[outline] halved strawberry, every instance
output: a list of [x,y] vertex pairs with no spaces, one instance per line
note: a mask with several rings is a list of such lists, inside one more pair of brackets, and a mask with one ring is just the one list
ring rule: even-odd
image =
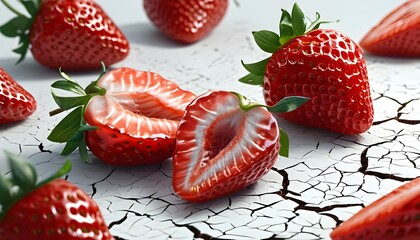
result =
[[165,79],[157,73],[137,71],[131,68],[118,68],[107,73],[84,89],[74,82],[66,75],[62,73],[65,80],[55,82],[51,87],[75,92],[81,95],[76,97],[59,97],[53,91],[53,96],[60,108],[66,110],[76,107],[68,116],[61,121],[51,133],[48,139],[55,142],[67,142],[62,154],[66,155],[78,148],[84,161],[90,161],[86,149],[86,145],[100,159],[110,164],[117,165],[131,165],[156,163],[171,157],[174,147],[174,140],[177,129],[178,123],[182,116],[185,108],[195,97],[193,93],[183,90],[175,83]]
[[420,57],[420,0],[408,0],[390,12],[379,22],[369,30],[360,42],[360,46],[365,50],[373,54],[389,56]]
[[420,236],[420,177],[401,186],[390,193],[375,201],[355,214],[349,219],[337,227],[331,234],[331,238],[335,240],[366,239],[376,239],[385,240],[389,239],[402,240],[418,240]]
[[[268,111],[291,111],[306,102],[307,98],[291,97],[283,100],[273,107],[268,107],[248,101],[240,95],[235,93],[222,91],[213,91],[198,97],[186,108],[184,116],[180,123],[176,137],[176,144],[173,159],[173,186],[176,193],[185,200],[196,202],[206,201],[229,194],[253,183],[269,171],[278,157],[280,147],[283,154],[287,155],[288,139],[284,132],[281,138],[280,137],[278,125],[274,116]],[[280,146],[279,139],[283,142]]]

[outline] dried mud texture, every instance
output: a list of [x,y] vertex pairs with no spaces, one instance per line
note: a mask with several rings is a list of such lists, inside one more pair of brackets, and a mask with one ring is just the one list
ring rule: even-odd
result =
[[[368,204],[406,182],[420,176],[420,62],[415,60],[389,59],[366,56],[375,111],[374,124],[368,132],[355,136],[344,135],[298,126],[280,119],[279,124],[288,132],[291,143],[290,158],[279,158],[269,173],[256,183],[230,196],[199,204],[185,202],[174,193],[172,187],[172,166],[171,158],[159,165],[124,168],[105,165],[95,158],[92,165],[82,164],[76,152],[67,157],[73,161],[73,168],[66,179],[82,188],[98,202],[111,231],[119,239],[318,239],[328,239],[332,229]],[[262,101],[261,88],[240,84],[236,80],[246,73],[239,64],[243,56],[255,56],[256,48],[247,35],[246,23],[238,23],[233,26],[233,33],[218,32],[222,37],[200,42],[192,47],[140,47],[134,44],[129,58],[123,65],[145,70],[152,70],[179,83],[182,87],[199,94],[211,89],[219,89],[239,91],[255,100]],[[38,171],[45,176],[65,162],[66,158],[59,155],[63,145],[52,143],[47,140],[48,132],[63,116],[48,117],[48,112],[54,108],[49,91],[48,81],[43,81],[44,87],[34,87],[32,91],[39,102],[39,110],[26,121],[14,125],[0,126],[0,146],[35,163]],[[82,84],[90,82],[95,75],[77,76]],[[7,173],[7,168],[1,155],[0,167],[2,174]],[[162,59],[155,56],[167,56]],[[58,73],[50,78],[57,78]]]

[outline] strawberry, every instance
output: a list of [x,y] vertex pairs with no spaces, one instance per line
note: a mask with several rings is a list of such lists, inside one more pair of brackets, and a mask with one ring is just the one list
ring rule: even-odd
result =
[[19,46],[13,51],[21,55],[19,63],[25,58],[29,45],[34,58],[41,64],[47,67],[56,69],[60,67],[69,70],[81,70],[96,69],[101,67],[101,62],[110,65],[122,60],[129,54],[129,43],[123,34],[115,24],[98,4],[91,0],[32,0],[20,1],[31,16],[27,17],[15,9],[5,0],[3,2],[9,9],[17,14],[17,16],[0,27],[0,32],[8,37],[20,37]]
[[208,201],[234,192],[255,182],[270,170],[277,159],[279,153],[284,156],[288,156],[288,138],[284,131],[279,131],[275,117],[268,111],[281,112],[291,111],[307,101],[307,98],[293,97],[285,98],[273,107],[269,107],[249,101],[239,94],[225,91],[213,91],[196,98],[185,110],[185,114],[180,122],[176,137],[176,143],[173,158],[173,187],[176,193],[185,200],[196,202]]
[[279,114],[283,118],[307,126],[323,128],[336,132],[346,134],[357,134],[367,131],[373,123],[373,109],[365,59],[358,45],[344,34],[330,29],[317,29],[321,23],[319,14],[316,15],[316,20],[306,27],[305,17],[298,5],[294,4],[291,14],[283,9],[280,24],[280,36],[273,32],[264,30],[252,33],[258,45],[262,50],[273,54],[268,58],[256,63],[242,65],[251,73],[240,79],[240,82],[263,86],[263,93],[265,101],[269,105],[275,104],[278,100],[291,95],[305,96],[311,99],[307,104],[293,112]]
[[420,57],[420,43],[419,39],[420,33],[420,0],[408,0],[390,12],[379,22],[369,30],[360,42],[360,45],[363,49],[372,54],[388,56],[407,57]]
[[175,83],[165,79],[157,73],[139,71],[129,68],[119,68],[105,74],[105,69],[98,80],[93,82],[84,89],[77,83],[71,80],[69,76],[62,72],[63,79],[52,84],[53,88],[69,91],[79,95],[75,97],[59,96],[52,92],[54,98],[59,107],[63,110],[75,109],[54,128],[48,137],[51,142],[67,142],[61,155],[67,155],[79,148],[80,155],[85,162],[91,161],[87,152],[87,147],[100,159],[107,163],[115,165],[132,165],[158,163],[170,157],[174,149],[175,137],[179,121],[182,117],[186,106],[196,97],[193,93],[183,90]]
[[3,124],[22,120],[26,118],[33,113],[36,109],[37,103],[34,97],[13,79],[5,70],[0,67],[0,124]]
[[162,33],[175,40],[182,43],[193,43],[203,38],[211,32],[221,21],[225,14],[228,6],[228,0],[173,0],[169,1],[165,0],[144,0],[143,3],[144,8],[147,15],[151,21]]
[[11,178],[7,179],[0,173],[0,206],[0,235],[2,239],[13,240],[44,239],[58,239],[62,240],[79,239],[114,239],[110,233],[96,202],[78,187],[63,179],[59,178],[69,172],[71,168],[71,164],[68,160],[65,165],[52,176],[40,182],[37,182],[37,175],[33,166],[26,161],[9,153],[7,154],[11,169]]
[[420,177],[419,177],[399,187],[390,193],[375,201],[355,214],[349,219],[334,229],[330,235],[333,240],[368,239],[389,240],[394,239],[415,240],[419,239],[420,233]]

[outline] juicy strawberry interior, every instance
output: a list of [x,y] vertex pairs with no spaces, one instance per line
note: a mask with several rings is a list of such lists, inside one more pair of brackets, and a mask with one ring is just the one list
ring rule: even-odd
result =
[[108,95],[111,97],[127,110],[128,110],[136,114],[139,114],[151,118],[161,118],[175,120],[179,120],[182,116],[177,109],[173,108],[153,94],[147,93],[138,92],[136,93],[109,93]]
[[230,112],[223,115],[216,119],[205,132],[205,138],[206,140],[203,144],[203,156],[201,166],[202,168],[206,165],[208,161],[218,155],[233,139],[238,133],[242,124],[240,124],[244,121],[240,119],[241,115],[236,111],[234,112]]

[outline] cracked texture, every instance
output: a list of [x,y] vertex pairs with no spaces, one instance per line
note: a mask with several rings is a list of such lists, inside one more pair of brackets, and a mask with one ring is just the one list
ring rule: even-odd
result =
[[[406,182],[420,176],[420,61],[416,59],[391,59],[366,56],[375,112],[374,124],[368,132],[355,136],[340,135],[322,130],[307,128],[279,119],[279,124],[288,132],[291,144],[290,158],[279,158],[269,173],[256,183],[230,196],[199,204],[187,203],[175,195],[172,188],[172,164],[170,159],[159,165],[125,168],[106,165],[95,159],[92,165],[81,164],[77,152],[67,157],[73,161],[73,169],[65,178],[80,187],[94,198],[99,204],[110,229],[118,239],[326,239],[333,228],[362,208]],[[179,45],[164,39],[142,18],[138,28],[134,21],[121,22],[121,27],[131,42],[132,49],[128,58],[114,67],[125,66],[158,72],[163,76],[178,83],[181,87],[200,94],[212,89],[234,90],[262,102],[261,88],[240,84],[236,80],[246,73],[240,65],[240,60],[252,61],[267,56],[259,51],[250,36],[251,31],[269,27],[278,20],[274,10],[267,11],[267,19],[254,21],[240,12],[255,9],[253,3],[245,3],[238,9],[231,8],[221,26],[207,38],[193,45]],[[48,133],[62,116],[49,117],[48,112],[56,108],[49,93],[49,85],[59,77],[58,72],[39,68],[31,57],[19,67],[13,65],[14,59],[2,57],[0,63],[38,100],[38,110],[26,120],[17,124],[0,126],[0,147],[30,160],[34,163],[42,178],[64,163],[65,158],[59,155],[63,145],[52,143],[47,140]],[[82,74],[69,74],[84,85],[97,78],[95,72]],[[8,169],[1,154],[0,159],[0,172],[7,175]],[[278,8],[290,8],[273,0],[269,2]],[[392,6],[384,4],[382,14]],[[104,6],[112,6],[112,1],[105,1]],[[306,11],[310,12],[312,5],[308,4]],[[6,51],[4,46],[0,46],[2,53]],[[352,28],[351,34],[357,31]],[[30,75],[26,71],[34,71]]]

